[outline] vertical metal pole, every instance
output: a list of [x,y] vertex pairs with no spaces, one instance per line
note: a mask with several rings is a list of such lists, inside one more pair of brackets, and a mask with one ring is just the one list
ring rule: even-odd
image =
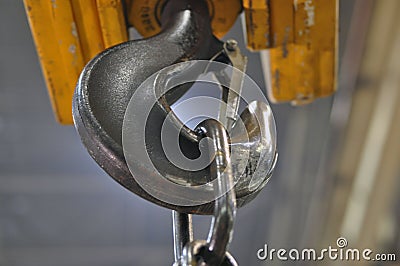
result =
[[189,242],[193,241],[193,232],[192,219],[192,215],[178,212],[176,211],[172,211],[173,228],[174,246],[174,256],[175,262],[179,261],[182,256],[182,252],[185,245]]

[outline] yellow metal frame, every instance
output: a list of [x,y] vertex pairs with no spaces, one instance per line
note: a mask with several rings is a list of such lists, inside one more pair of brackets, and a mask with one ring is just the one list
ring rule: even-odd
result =
[[338,0],[243,0],[245,12],[248,48],[255,51],[269,49],[269,73],[264,73],[271,77],[271,85],[268,89],[269,98],[274,102],[285,102],[289,101],[295,104],[303,104],[311,102],[316,98],[328,96],[335,92],[336,88],[337,67],[338,15]]
[[[248,49],[256,51],[268,49],[268,68],[271,86],[267,85],[269,97],[273,102],[291,102],[295,104],[304,104],[312,101],[316,98],[331,95],[336,89],[337,64],[338,0],[242,0],[207,0],[211,15],[213,31],[217,37],[221,37],[231,28],[243,7],[245,11]],[[24,0],[26,10],[54,111],[59,122],[63,124],[72,124],[71,105],[72,96],[79,76],[85,64],[97,54],[106,48],[128,40],[127,27],[124,16],[123,3],[127,8],[130,22],[145,38],[155,34],[160,30],[159,21],[163,0]]]
[[121,0],[24,0],[26,10],[33,37],[41,64],[53,109],[58,121],[62,124],[72,124],[72,97],[79,76],[85,64],[98,53],[108,47],[128,40]]

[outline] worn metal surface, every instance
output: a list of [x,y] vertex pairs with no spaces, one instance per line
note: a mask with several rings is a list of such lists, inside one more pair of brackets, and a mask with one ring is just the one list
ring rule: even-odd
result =
[[279,103],[288,102],[297,105],[309,103],[320,97],[325,97],[334,93],[336,89],[338,38],[338,0],[245,0],[243,3],[245,11],[247,35],[247,44],[249,49],[257,51],[268,49],[268,51],[263,51],[264,57],[264,69],[269,97],[271,101]]
[[193,240],[193,232],[192,215],[188,214],[180,213],[176,211],[172,211],[172,219],[173,223],[172,227],[173,229],[174,251],[174,261],[176,262],[180,260],[182,256],[185,245]]
[[[130,190],[146,199],[168,207],[173,208],[147,194],[133,179],[125,162],[121,145],[123,117],[129,101],[136,88],[149,76],[159,70],[176,62],[189,59],[205,59],[210,58],[222,48],[222,43],[212,36],[208,15],[207,7],[203,1],[192,1],[171,1],[165,8],[162,19],[164,29],[162,33],[149,39],[125,43],[105,51],[88,64],[83,72],[75,94],[73,111],[76,127],[85,145],[94,159],[98,162],[101,167],[115,179]],[[158,112],[158,116],[163,117],[163,113]],[[181,211],[189,210],[174,207]]]
[[212,257],[212,254],[207,254],[207,242],[204,240],[195,240],[188,245],[184,250],[184,254],[186,261],[176,263],[172,266],[212,266],[216,265],[223,266],[238,266],[237,262],[229,252],[225,252],[222,262],[217,264],[208,263],[206,259]]
[[[103,34],[102,29],[100,24],[99,15],[96,3],[96,0],[88,0],[84,1],[80,0],[71,0],[71,4],[73,9],[74,17],[75,22],[80,43],[85,63],[86,63],[107,47],[109,47],[108,45],[104,45]],[[111,18],[109,18],[109,23],[112,23]],[[119,41],[121,42],[127,40],[125,39]]]
[[[128,11],[128,19],[131,25],[134,26],[141,35],[146,38],[156,35],[161,31],[161,13],[167,1],[165,0],[138,0],[127,3]],[[242,11],[242,4],[240,0],[206,0],[209,12],[209,16],[211,17],[211,25],[214,35],[219,38],[223,37],[231,28]]]
[[223,123],[227,129],[227,130],[231,130],[234,123],[236,122],[239,109],[240,99],[241,92],[243,87],[244,78],[248,61],[247,57],[242,54],[238,45],[237,41],[233,40],[228,40],[224,46],[224,52],[227,56],[233,67],[240,71],[233,71],[232,76],[230,80],[230,88],[232,89],[223,88],[222,99],[226,104],[220,107],[220,114],[219,118]]
[[104,44],[106,48],[115,45],[119,44],[128,40],[128,30],[125,21],[123,6],[123,0],[96,0],[97,9],[98,13],[98,18],[100,23],[103,40]]
[[210,119],[201,123],[198,127],[204,135],[204,136],[212,139],[211,149],[215,151],[214,162],[210,165],[211,177],[216,177],[218,181],[214,188],[216,195],[221,194],[218,192],[229,190],[224,195],[215,200],[215,204],[214,215],[207,241],[208,243],[208,251],[214,254],[215,258],[211,259],[209,265],[218,265],[224,257],[233,236],[233,228],[236,212],[236,197],[234,189],[228,189],[234,185],[234,180],[231,159],[228,134],[226,130],[219,122]]
[[[98,56],[86,66],[79,81],[73,103],[73,110],[76,128],[89,152],[99,165],[116,180],[131,191],[146,199],[159,205],[183,212],[210,214],[213,209],[213,202],[193,208],[177,206],[165,203],[151,196],[138,185],[132,176],[126,164],[123,154],[121,141],[123,119],[129,100],[136,89],[147,77],[161,69],[176,62],[189,59],[209,59],[222,50],[222,43],[212,35],[206,3],[202,1],[186,0],[188,1],[169,1],[163,14],[164,29],[162,33],[149,39],[125,43],[107,50]],[[161,127],[167,114],[165,109],[160,105],[156,104],[147,124],[146,132],[151,132],[152,136],[148,143],[152,148],[151,156],[153,161],[167,173],[187,178],[191,180],[202,180],[201,176],[208,176],[207,169],[193,173],[181,170],[167,160],[160,144]],[[275,125],[271,111],[257,105],[243,113],[244,117],[253,128],[246,128],[253,139],[252,145],[254,150],[259,150],[267,144],[263,136],[275,135]],[[183,129],[182,145],[183,149],[192,152],[198,151],[198,138],[194,132],[187,132]],[[239,186],[239,192],[238,206],[242,205],[253,199],[267,182],[261,182],[258,188],[251,191]],[[262,152],[269,153],[266,157],[270,162],[266,166],[264,180],[268,180],[276,151],[275,144]],[[172,94],[167,95],[168,103],[182,95],[182,90],[178,90]],[[247,150],[246,143],[242,143],[243,147]],[[142,175],[150,175],[145,170]],[[259,120],[258,124],[250,123]],[[172,193],[167,190],[162,193]]]
[[181,238],[175,241],[175,249],[185,246],[181,256],[175,256],[175,265],[197,265],[202,263],[205,265],[220,265],[225,259],[228,247],[232,239],[234,222],[236,214],[236,194],[232,188],[234,184],[228,133],[223,125],[218,121],[211,119],[207,119],[200,124],[197,128],[201,135],[211,139],[209,145],[210,155],[215,154],[210,171],[210,179],[214,178],[218,179],[213,189],[217,198],[223,191],[228,191],[215,201],[214,215],[209,232],[207,243],[203,244],[203,247],[198,249],[194,248],[199,241],[190,242],[183,244],[190,238],[191,228],[188,228],[188,222],[183,219],[183,228],[177,224],[179,230],[186,229],[186,234],[180,234]]
[[73,10],[70,1],[58,1],[60,2],[26,0],[24,1],[32,33],[36,46],[37,51],[53,108],[59,122],[63,124],[72,124],[71,107],[71,101],[75,84],[84,66],[84,62],[81,48],[74,19]]
[[71,102],[75,86],[81,72],[87,62],[104,49],[128,40],[122,5],[122,0],[69,0],[55,1],[41,0],[37,1],[31,0],[24,0],[26,12],[45,80],[55,116],[61,124],[69,125],[73,123],[71,107]]

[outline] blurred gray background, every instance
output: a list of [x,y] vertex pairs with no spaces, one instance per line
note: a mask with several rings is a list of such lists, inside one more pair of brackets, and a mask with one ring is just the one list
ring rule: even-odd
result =
[[[280,156],[275,174],[263,192],[251,203],[238,211],[233,242],[230,249],[240,265],[273,265],[290,264],[277,261],[259,261],[255,253],[266,244],[275,248],[327,247],[335,244],[338,237],[345,236],[353,247],[368,247],[378,252],[399,252],[400,203],[399,198],[400,157],[399,128],[400,109],[399,50],[400,0],[341,0],[340,5],[340,72],[339,91],[336,96],[323,99],[304,107],[293,107],[287,104],[273,106],[278,129],[278,145]],[[0,0],[0,266],[92,266],[171,265],[173,261],[171,212],[149,203],[130,193],[107,176],[89,156],[72,126],[59,126],[54,119],[22,1]],[[265,88],[259,53],[246,52],[249,57],[248,73],[261,87]],[[210,222],[209,217],[195,217],[195,237],[205,238]],[[240,18],[227,37],[236,38],[245,52],[242,28]],[[332,261],[292,263],[296,265],[331,265]],[[400,265],[396,264],[371,262],[367,265]]]

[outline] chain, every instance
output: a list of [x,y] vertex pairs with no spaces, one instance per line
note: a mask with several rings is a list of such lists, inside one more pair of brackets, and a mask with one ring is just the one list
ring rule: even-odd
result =
[[[243,56],[235,40],[228,40],[224,45],[224,49],[214,57],[224,54],[231,63],[234,69],[230,81],[230,87],[235,89],[222,88],[222,99],[227,105],[220,105],[220,110],[219,119],[222,123],[212,119],[205,120],[197,128],[197,132],[203,137],[212,139],[209,143],[209,150],[214,156],[210,171],[210,176],[218,179],[213,188],[216,196],[213,219],[211,225],[207,241],[203,240],[193,240],[193,234],[192,217],[188,214],[184,214],[173,211],[174,241],[174,253],[175,261],[174,266],[202,265],[206,266],[219,265],[237,265],[236,261],[227,251],[230,242],[232,238],[234,221],[236,212],[236,197],[234,189],[234,181],[232,170],[229,147],[228,133],[231,129],[237,118],[240,100],[240,94],[243,84],[243,73],[245,72],[247,64],[247,57]],[[221,73],[215,73],[218,80],[227,78]],[[224,191],[228,191],[222,195],[224,196],[218,197]]]
[[192,240],[193,236],[192,231],[191,216],[186,214],[173,213],[174,228],[175,266],[204,265],[237,265],[232,256],[226,251],[232,238],[233,227],[236,211],[236,198],[233,186],[233,178],[230,157],[228,134],[226,130],[220,122],[209,118],[196,127],[201,136],[212,139],[209,143],[209,151],[215,156],[210,168],[211,176],[217,179],[214,189],[216,195],[220,195],[222,190],[228,192],[215,200],[214,214],[207,241],[201,240]]

